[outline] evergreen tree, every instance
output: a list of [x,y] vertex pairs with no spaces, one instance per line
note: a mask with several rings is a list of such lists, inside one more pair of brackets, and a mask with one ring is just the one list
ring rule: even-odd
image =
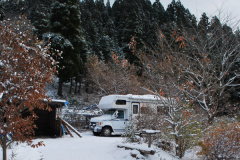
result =
[[124,5],[123,0],[116,0],[113,5],[112,8],[112,13],[114,24],[116,27],[116,34],[115,36],[117,40],[118,45],[121,47],[122,47],[122,40],[123,30],[125,26],[126,22],[125,23],[126,19],[127,12],[125,7],[127,7],[122,5]]
[[220,35],[223,35],[222,25],[220,21],[217,16],[214,16],[211,21],[210,24],[209,28],[208,33],[211,33],[208,35],[212,35],[208,37],[208,41],[209,41],[208,45],[211,46],[212,46],[211,49],[211,57],[212,55],[211,59],[217,58],[217,59],[221,57],[218,57],[218,54],[222,52],[221,49],[225,42],[222,41],[223,36],[222,38]]
[[153,16],[153,21],[157,23],[158,27],[159,26],[163,25],[166,21],[166,15],[165,10],[163,6],[160,2],[161,1],[157,0],[153,3],[153,14],[152,12]]
[[1,22],[4,18],[5,17],[3,9],[3,5],[1,1],[0,2],[0,20]]
[[169,4],[167,10],[166,10],[168,17],[168,22],[172,23],[173,26],[177,28],[187,28],[187,29],[191,28],[196,27],[196,20],[195,16],[192,15],[188,9],[185,9],[185,8],[182,4],[180,0],[177,1],[177,2],[174,0],[172,0],[171,4]]
[[177,17],[176,13],[177,15],[176,11],[177,12],[176,8],[176,4],[175,0],[172,0],[172,1],[168,6],[166,10],[167,16],[168,17],[167,21],[170,22],[176,22],[177,21]]
[[[184,28],[192,29],[196,31],[197,27],[197,22],[196,17],[192,14],[190,13],[189,9],[186,9],[185,13],[186,12],[184,17],[186,21],[184,22],[187,24],[183,25],[186,27]],[[192,33],[192,30],[191,31]]]
[[106,6],[107,12],[109,15],[110,17],[112,13],[111,3],[110,5],[110,0],[107,0]]
[[[151,14],[144,13],[143,9],[143,5],[145,8],[148,4],[142,1],[132,0],[116,0],[114,4],[113,5],[113,10],[114,22],[116,27],[117,33],[117,37],[118,43],[124,53],[124,57],[132,64],[134,64],[136,68],[139,75],[141,75],[141,65],[138,57],[137,54],[133,53],[131,47],[129,47],[129,44],[133,36],[136,43],[136,47],[135,49],[139,50],[143,49],[144,39],[143,31],[148,31],[150,27],[147,25],[151,23],[146,21],[150,18],[146,18],[147,16]],[[151,8],[151,4],[150,2],[150,6]]]
[[141,48],[143,45],[143,36],[142,38],[143,32],[143,20],[141,16],[141,6],[139,1],[133,0],[132,1],[128,0],[117,0],[113,5],[113,10],[114,22],[116,27],[117,33],[117,37],[118,41],[122,47],[126,46],[130,41],[133,36],[135,36],[135,40],[136,40],[138,44],[138,48]]
[[[98,55],[99,58],[102,57],[100,50],[99,37],[99,30],[102,30],[102,25],[100,21],[98,18],[101,19],[100,11],[99,13],[96,8],[96,3],[92,0],[86,0],[81,2],[81,10],[82,16],[81,16],[84,35],[86,38],[86,42],[88,46],[88,52],[90,52],[92,54]],[[99,16],[97,19],[97,15],[99,15]],[[98,26],[99,25],[101,26]]]
[[[64,82],[71,80],[74,78],[78,79],[83,73],[83,64],[86,60],[84,39],[83,38],[81,26],[80,12],[78,6],[78,0],[57,0],[52,6],[50,20],[50,30],[54,33],[58,33],[59,36],[55,36],[56,41],[61,43],[59,44],[65,44],[62,46],[58,45],[53,49],[62,50],[63,52],[62,57],[64,58],[60,60],[59,68],[58,70],[59,72],[58,76],[59,78],[59,82],[58,95],[62,96],[62,86]],[[65,63],[70,64],[72,65],[65,65]]]
[[216,16],[214,16],[211,21],[209,28],[209,31],[213,33],[213,32],[217,31],[220,32],[222,28],[222,25],[218,17]]
[[106,23],[104,27],[104,33],[110,37],[114,39],[115,33],[116,31],[114,23],[111,17],[109,15],[109,18],[108,18]]
[[198,30],[202,37],[206,38],[209,26],[209,19],[206,14],[205,11],[202,15],[198,24]]
[[37,35],[39,39],[42,39],[42,35],[47,32],[49,31],[49,25],[48,27],[49,21],[48,12],[46,7],[42,4],[41,4],[36,8],[35,13],[33,18],[34,20],[32,21],[34,26],[35,26],[35,30],[34,31]]
[[180,1],[177,1],[176,4],[176,9],[175,7],[176,11],[176,18],[177,16],[176,22],[179,28],[180,27],[184,27],[189,25],[189,19],[186,18],[186,14],[189,14],[189,10],[186,10],[183,5],[182,5]]
[[126,19],[126,23],[125,27],[123,31],[122,42],[128,44],[133,36],[134,36],[137,43],[137,47],[140,48],[144,47],[143,46],[143,42],[142,37],[143,30],[140,23],[140,20],[137,13],[135,11],[128,13],[128,18]]
[[[141,37],[142,41],[148,46],[152,44],[152,40],[155,34],[155,32],[152,20],[153,18],[152,14],[153,12],[153,8],[151,4],[150,0],[142,0],[138,2],[137,3],[136,7],[137,5],[138,10],[136,10],[137,12],[139,24],[142,30]],[[142,47],[140,47],[140,49],[145,49]],[[138,47],[139,49],[139,44]]]
[[125,45],[123,46],[123,50],[125,54],[125,58],[132,64],[134,64],[137,69],[138,74],[141,74],[140,68],[139,67],[141,66],[140,61],[136,53],[132,51],[133,49],[132,47],[129,46],[129,44],[132,38],[134,38],[134,40],[136,43],[136,48],[134,48],[135,49],[139,49],[143,48],[142,31],[142,29],[140,25],[139,19],[136,13],[137,12],[131,12],[128,17],[127,21],[126,26],[124,29],[122,40]]
[[111,62],[112,55],[111,53],[114,49],[114,44],[112,39],[108,36],[102,36],[100,39],[99,43],[100,45],[100,51],[102,56],[101,59],[104,60],[105,63]]
[[11,18],[19,16],[19,14],[22,14],[23,10],[20,9],[25,5],[21,5],[24,3],[22,1],[12,0],[8,1],[1,2],[4,3],[4,12],[6,17]]
[[[240,81],[240,75],[237,76],[237,75],[237,73],[240,73],[240,59],[238,59],[238,60],[229,70],[228,77],[233,77],[238,76],[237,77],[234,81],[233,81],[235,85],[230,86],[227,91],[229,94],[229,98],[228,96],[227,101],[232,105],[231,110],[232,112],[234,109],[234,107],[236,107],[240,97],[240,85],[239,87]],[[239,38],[239,34],[236,34],[237,32],[234,34],[232,28],[226,24],[225,23],[222,27],[223,36],[226,38],[222,40],[225,42],[223,43],[224,47],[222,48],[231,48],[234,46],[238,46],[239,44],[240,43]],[[240,48],[238,47],[238,50],[234,51],[237,52],[239,56],[240,54]],[[230,60],[237,58],[237,56],[229,58],[232,59]]]
[[84,32],[88,46],[88,52],[94,55],[97,55],[98,58],[103,61],[108,62],[112,56],[110,50],[116,50],[114,46],[115,42],[115,26],[113,20],[112,20],[110,15],[111,9],[110,2],[108,2],[107,6],[104,5],[104,1],[102,0],[93,1],[91,0],[85,0],[81,2],[80,3],[80,7],[82,15],[82,24]]

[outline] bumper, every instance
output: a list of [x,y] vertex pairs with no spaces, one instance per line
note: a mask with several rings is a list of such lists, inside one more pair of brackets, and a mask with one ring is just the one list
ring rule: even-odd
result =
[[96,126],[90,126],[90,130],[94,132],[99,132],[99,134],[102,130],[103,129]]

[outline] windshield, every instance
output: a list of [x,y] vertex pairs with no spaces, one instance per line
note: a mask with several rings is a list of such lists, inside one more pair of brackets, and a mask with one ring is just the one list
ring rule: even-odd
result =
[[107,110],[104,114],[113,115],[113,113],[117,110],[115,109],[109,109],[111,110]]

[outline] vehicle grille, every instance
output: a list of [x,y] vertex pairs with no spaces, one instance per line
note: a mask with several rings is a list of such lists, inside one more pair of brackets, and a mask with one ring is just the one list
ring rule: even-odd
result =
[[91,121],[90,126],[96,126],[96,122],[92,122]]

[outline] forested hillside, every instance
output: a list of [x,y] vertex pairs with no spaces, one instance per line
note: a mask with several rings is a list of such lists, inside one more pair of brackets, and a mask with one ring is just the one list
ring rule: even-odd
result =
[[[240,34],[239,30],[234,30],[216,17],[208,17],[204,12],[198,23],[193,14],[178,1],[173,0],[165,10],[160,0],[156,0],[153,4],[148,0],[116,0],[111,7],[109,0],[105,5],[103,0],[83,0],[79,2],[78,0],[65,0],[43,1],[34,0],[18,1],[13,0],[1,2],[1,20],[9,18],[14,22],[14,17],[26,15],[34,27],[34,32],[39,39],[51,44],[51,56],[58,61],[58,95],[61,96],[68,93],[63,93],[63,84],[70,83],[69,88],[69,93],[80,94],[82,89],[87,93],[96,93],[101,95],[116,94],[141,94],[163,90],[166,95],[170,95],[167,91],[165,82],[175,81],[170,88],[185,88],[189,95],[191,91],[186,89],[186,84],[194,86],[195,90],[192,99],[198,103],[203,101],[198,98],[194,95],[205,95],[209,98],[209,105],[216,101],[217,108],[223,108],[221,112],[229,112],[229,107],[225,108],[230,104],[236,107],[240,95],[239,76],[239,46]],[[200,103],[207,111],[206,104]]]
[[[240,30],[234,30],[216,16],[210,17],[204,12],[199,21],[188,9],[183,6],[179,0],[173,0],[165,9],[160,0],[156,0],[153,4],[148,0],[116,0],[111,6],[109,1],[105,4],[103,0],[14,0],[0,1],[0,21],[9,19],[14,22],[17,17],[27,17],[34,29],[32,34],[36,35],[43,45],[50,46],[49,54],[59,63],[56,67],[58,71],[58,96],[75,95],[93,94],[100,96],[112,94],[153,94],[159,97],[163,96],[169,99],[162,110],[161,120],[158,114],[154,122],[145,124],[141,123],[141,126],[158,123],[154,126],[162,127],[167,122],[172,130],[166,129],[165,136],[171,132],[176,145],[175,151],[177,156],[182,157],[187,149],[197,140],[190,136],[200,133],[199,128],[204,129],[204,124],[212,124],[215,117],[229,116],[239,120],[240,78]],[[202,146],[213,146],[219,142],[215,141],[210,144],[202,142]],[[204,150],[201,154],[210,155],[210,150]],[[224,130],[212,130],[210,134],[220,132]],[[64,84],[68,84],[68,91],[63,89]],[[234,123],[229,129],[236,128]],[[165,123],[160,123],[165,119]],[[234,139],[231,136],[227,138]]]

